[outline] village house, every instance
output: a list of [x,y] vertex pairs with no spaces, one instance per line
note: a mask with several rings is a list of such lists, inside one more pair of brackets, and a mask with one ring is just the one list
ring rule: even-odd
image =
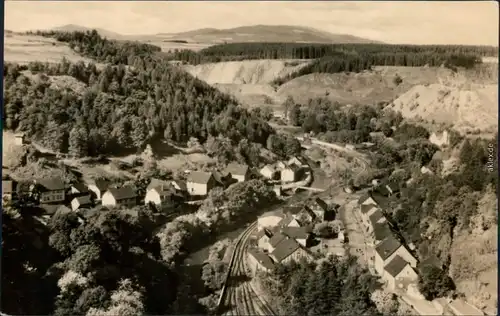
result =
[[287,239],[287,236],[284,235],[275,229],[276,230],[272,231],[272,235],[268,243],[264,249],[268,252],[272,252],[281,242]]
[[95,200],[101,200],[102,196],[108,189],[111,183],[111,182],[102,179],[98,179],[96,180],[90,181],[87,185],[88,189],[92,192],[93,192]]
[[413,255],[407,250],[405,246],[400,243],[395,237],[391,235],[384,240],[375,247],[375,269],[379,275],[383,276],[385,266],[390,262],[397,256],[399,256],[409,263],[412,268],[415,268],[417,264],[417,261]]
[[281,221],[277,223],[276,227],[282,228],[287,227],[299,227],[301,226],[299,222],[293,217],[293,215],[286,213],[282,220]]
[[279,175],[279,171],[272,165],[266,165],[258,172],[265,178],[271,180],[275,180],[277,179]]
[[387,222],[382,222],[384,223],[375,223],[373,229],[372,233],[373,239],[372,246],[376,246],[386,239],[392,235],[392,232]]
[[185,181],[179,180],[172,180],[170,181],[173,186],[177,191],[179,193],[187,192],[187,185]]
[[407,261],[398,255],[396,255],[392,260],[388,262],[384,269],[382,279],[387,282],[388,289],[395,290],[400,287],[407,288],[408,285],[416,283],[418,280],[418,275],[415,271],[410,265]]
[[152,179],[146,190],[146,194],[144,200],[146,205],[153,204],[157,207],[168,207],[173,205],[173,196],[175,193],[175,189],[171,182],[156,179]]
[[322,221],[335,219],[334,216],[334,212],[329,212],[329,207],[327,203],[323,200],[320,198],[316,198],[310,202],[306,207],[308,207],[315,215],[318,220]]
[[310,247],[311,245],[312,240],[311,231],[308,227],[282,227],[284,228],[280,228],[280,233],[288,237],[293,239],[298,242],[301,246],[306,247]]
[[247,165],[244,165],[235,163],[231,163],[226,167],[225,172],[226,174],[230,174],[232,178],[238,181],[239,182],[243,182],[248,180],[249,178],[249,169]]
[[363,195],[358,201],[358,205],[362,206],[363,205],[372,205],[376,206],[378,205],[376,202],[368,192],[367,194]]
[[277,225],[285,216],[282,212],[278,211],[271,211],[273,212],[268,212],[263,214],[259,217],[257,221],[258,223],[258,229],[259,231],[265,228],[269,228],[271,229],[277,226]]
[[25,134],[23,133],[16,133],[14,136],[14,140],[15,144],[21,146],[25,144],[26,142]]
[[293,239],[289,238],[286,238],[277,245],[269,255],[276,263],[285,264],[293,260],[298,261],[303,258],[310,260],[312,257],[307,251],[303,249],[299,243]]
[[375,212],[379,209],[378,208],[376,205],[372,204],[363,204],[361,205],[360,206],[360,212],[362,221],[364,225],[367,229],[367,231],[369,231],[371,227],[370,216]]
[[2,180],[2,198],[4,202],[11,201],[15,196],[17,191],[17,187],[18,183],[16,181],[12,180]]
[[40,194],[40,203],[48,203],[52,204],[61,203],[61,204],[65,202],[65,192],[66,188],[65,184],[61,178],[50,178],[48,179],[39,179],[34,181],[34,187]]
[[70,186],[70,192],[69,192],[73,197],[86,195],[90,194],[90,191],[85,183],[79,182],[80,183],[75,183]]
[[371,233],[373,232],[376,225],[376,224],[380,224],[388,222],[381,210],[377,208],[375,211],[371,212],[371,214],[369,217],[369,219],[368,232]]
[[137,194],[133,188],[129,186],[125,186],[120,188],[109,188],[102,196],[102,206],[118,206],[132,207],[137,205]]
[[301,226],[312,224],[318,220],[315,213],[309,208],[304,206],[305,207],[290,207],[286,209],[286,212],[293,215],[294,218],[299,222]]
[[271,237],[272,239],[273,234],[269,229],[265,228],[257,232],[256,238],[257,246],[261,249],[268,249],[269,241]]
[[299,169],[301,168],[294,164],[293,164],[285,167],[285,168],[281,170],[281,181],[284,182],[296,182],[299,176]]
[[189,174],[187,181],[187,185],[188,193],[193,196],[206,196],[212,188],[216,185],[216,181],[212,173],[198,171],[194,171]]
[[73,198],[73,199],[71,202],[71,207],[73,211],[76,211],[81,208],[90,208],[93,206],[93,202],[90,195],[85,195],[87,196],[81,196]]
[[270,271],[274,268],[274,263],[270,257],[265,253],[264,253],[258,249],[250,248],[247,252],[249,264],[254,276],[259,271],[269,272]]

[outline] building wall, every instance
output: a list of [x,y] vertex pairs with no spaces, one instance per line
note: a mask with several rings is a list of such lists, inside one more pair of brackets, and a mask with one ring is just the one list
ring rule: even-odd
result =
[[101,200],[102,198],[102,202],[101,202],[103,206],[116,206],[117,204],[117,202],[114,197],[110,192],[106,192],[102,195]]
[[206,184],[202,184],[191,182],[187,182],[188,193],[191,195],[207,195],[209,190],[208,185]]
[[247,174],[243,175],[232,175],[232,178],[238,181],[238,182],[242,182],[246,181],[248,177],[247,178]]
[[266,236],[262,236],[258,241],[258,247],[264,250],[269,250],[269,237]]
[[78,200],[74,199],[71,202],[71,206],[73,211],[75,211],[79,208],[80,204],[79,204]]
[[43,202],[48,203],[57,202],[61,202],[65,200],[65,191],[63,190],[53,190],[55,191],[42,192],[40,196],[40,201]]
[[254,277],[257,271],[261,271],[268,272],[269,270],[263,266],[249,253],[247,253],[248,261],[248,262],[253,275]]
[[378,204],[372,199],[374,198],[369,197],[367,200],[362,203],[362,205],[367,205],[371,204],[376,205]]
[[101,191],[97,188],[98,187],[92,184],[90,184],[89,186],[88,184],[88,189],[93,192],[95,193],[96,199],[97,200],[101,200],[102,196],[101,198]]
[[292,170],[288,169],[283,169],[281,172],[281,181],[286,182],[295,182],[296,177],[296,173]]
[[308,246],[307,239],[296,239],[297,242],[304,247],[307,247]]
[[15,144],[18,145],[24,145],[25,141],[24,142],[24,137],[19,137],[17,136],[13,139],[15,140]]
[[275,175],[275,171],[269,169],[264,167],[259,172],[262,176],[268,179],[273,179]]
[[292,254],[283,260],[281,263],[284,264],[291,262],[292,260],[294,261],[298,261],[302,258],[311,259],[311,257],[304,249],[300,248],[299,248]]
[[147,192],[145,198],[145,203],[146,205],[150,203],[150,202],[158,206],[162,204],[161,198],[157,191],[152,189]]
[[298,221],[294,218],[287,226],[288,227],[301,227]]

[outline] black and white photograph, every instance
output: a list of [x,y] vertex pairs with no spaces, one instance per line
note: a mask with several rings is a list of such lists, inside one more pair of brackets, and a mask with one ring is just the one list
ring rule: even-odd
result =
[[108,316],[175,315],[240,316],[324,316],[498,315],[498,101],[499,7],[496,1],[39,1],[4,1],[1,295],[0,315]]

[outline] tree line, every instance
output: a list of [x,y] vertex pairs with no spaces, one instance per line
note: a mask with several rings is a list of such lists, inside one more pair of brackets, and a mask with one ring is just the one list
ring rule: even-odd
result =
[[[297,43],[228,43],[208,47],[197,52],[186,49],[182,50],[172,50],[164,54],[170,59],[182,61],[193,64],[251,59],[317,59],[327,57],[345,58],[351,56],[362,56],[369,61],[371,56],[383,56],[382,62],[395,63],[402,66],[409,66],[421,64],[424,59],[428,63],[437,56],[468,55],[481,56],[498,56],[497,48],[489,46],[434,45],[400,45],[378,44],[319,44],[313,43],[309,44]],[[376,58],[376,65],[383,65],[380,58]]]

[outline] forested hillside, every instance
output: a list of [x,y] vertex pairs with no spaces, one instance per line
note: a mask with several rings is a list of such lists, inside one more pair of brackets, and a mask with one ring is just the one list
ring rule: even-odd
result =
[[[4,64],[4,126],[9,129],[24,131],[29,138],[38,140],[48,148],[61,152],[69,152],[77,156],[117,153],[129,149],[141,149],[151,138],[162,137],[180,142],[187,141],[189,137],[197,137],[204,141],[208,136],[222,134],[237,143],[242,138],[265,145],[268,137],[274,132],[262,118],[239,107],[235,100],[180,70],[173,68],[163,59],[154,54],[158,49],[151,45],[110,41],[100,38],[96,32],[76,33],[50,33],[50,35],[67,42],[78,51],[91,58],[113,64],[99,70],[92,64],[62,62],[56,65],[33,63],[23,67],[12,64]],[[60,90],[52,87],[47,76],[72,76],[86,86],[82,94],[68,89]]]

